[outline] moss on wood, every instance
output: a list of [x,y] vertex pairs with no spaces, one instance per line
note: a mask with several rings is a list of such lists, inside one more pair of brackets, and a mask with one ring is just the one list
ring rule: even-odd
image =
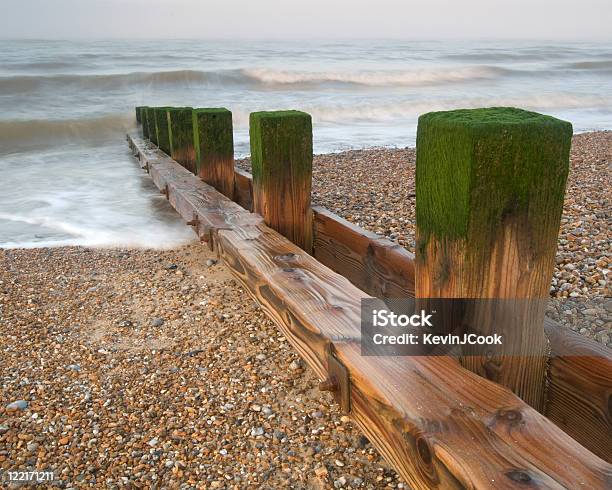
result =
[[258,180],[264,182],[272,178],[277,179],[276,174],[290,174],[297,183],[303,178],[311,179],[312,169],[312,120],[309,114],[299,111],[270,111],[268,112],[255,112],[250,114],[250,130],[251,162],[254,181]]
[[312,229],[310,205],[310,198],[312,178],[312,120],[309,114],[298,111],[276,111],[274,112],[258,112],[250,114],[250,136],[253,179],[254,209],[263,216],[267,224],[281,233],[309,253],[312,245]]
[[519,218],[527,227],[532,252],[536,255],[545,250],[556,240],[568,172],[572,127],[570,123],[547,116],[514,108],[496,107],[492,108],[435,112],[422,115],[418,121],[416,182],[417,190],[417,223],[421,250],[432,235],[444,241],[466,239],[470,247],[483,248],[489,247],[504,221],[509,218]]
[[148,107],[144,106],[140,108],[140,120],[142,127],[142,132],[143,136],[145,139],[149,138],[149,128],[147,116],[147,111]]
[[193,120],[194,142],[198,172],[207,160],[218,158],[233,158],[233,137],[232,114],[228,109],[222,108],[198,108],[193,110],[192,116]]
[[157,143],[156,130],[155,120],[154,113],[154,107],[147,107],[146,112],[148,131],[147,130],[149,140],[156,144]]
[[233,190],[234,157],[232,113],[225,108],[197,108],[192,111],[193,135],[193,142],[195,149],[196,172],[203,180],[212,185],[227,196],[232,198]]
[[168,107],[156,107],[154,110],[155,123],[156,129],[156,142],[159,148],[166,153],[170,155],[170,149],[169,132],[167,111],[172,108]]
[[192,113],[193,109],[190,107],[172,107],[168,109],[167,119],[169,134],[169,153],[173,158],[191,171],[195,173],[195,164],[194,135]]

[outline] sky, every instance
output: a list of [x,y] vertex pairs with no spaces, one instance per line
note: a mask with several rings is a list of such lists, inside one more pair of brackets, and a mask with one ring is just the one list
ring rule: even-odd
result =
[[463,39],[502,38],[564,40],[612,40],[612,0],[0,0],[0,37],[12,39],[137,38],[235,38],[242,39],[265,38],[382,38],[429,39],[459,38]]

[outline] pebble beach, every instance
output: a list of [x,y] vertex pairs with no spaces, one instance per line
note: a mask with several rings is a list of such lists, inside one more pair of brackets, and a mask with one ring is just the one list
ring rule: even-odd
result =
[[[207,248],[195,243],[174,250],[94,249],[78,247],[0,250],[0,347],[2,364],[0,392],[0,470],[53,470],[55,486],[65,488],[408,488],[332,401],[331,396],[316,389],[318,381],[260,309]],[[591,301],[597,302],[588,330],[572,325],[579,333],[611,346],[610,266],[612,261],[609,193],[612,186],[612,131],[575,135],[551,297],[584,301],[579,310]],[[414,148],[359,150],[315,156],[312,200],[351,221],[414,250]],[[248,159],[236,163],[249,170]],[[572,310],[568,317],[587,313]],[[550,314],[563,316],[559,308]]]

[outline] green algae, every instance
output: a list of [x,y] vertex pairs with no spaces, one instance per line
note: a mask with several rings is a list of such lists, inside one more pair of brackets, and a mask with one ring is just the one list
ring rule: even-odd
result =
[[146,106],[142,106],[144,107],[140,107],[140,120],[142,127],[142,132],[143,136],[145,139],[149,138],[149,126],[147,116],[147,111],[148,107]]
[[169,154],[176,160],[191,171],[195,173],[194,150],[194,135],[192,113],[193,109],[190,107],[172,107],[168,109],[167,122],[169,130]]
[[155,107],[154,111],[156,134],[156,142],[159,148],[166,153],[170,155],[169,129],[168,126],[168,120],[167,111],[172,108],[166,107]]
[[479,249],[490,247],[503,223],[510,219],[520,219],[529,238],[531,250],[535,256],[555,246],[562,209],[566,181],[569,169],[569,155],[572,133],[572,124],[555,118],[514,108],[495,107],[490,108],[427,113],[419,118],[417,134],[417,155],[416,178],[417,200],[416,216],[419,233],[418,254],[422,255],[430,236],[446,242],[462,239],[468,240],[469,246]]
[[312,173],[312,120],[309,114],[299,111],[271,111],[267,112],[255,112],[250,114],[250,129],[251,163],[254,182],[280,181],[284,175],[291,178],[296,182],[308,181],[309,186]]
[[193,142],[195,149],[197,174],[200,174],[205,166],[209,163],[219,160],[233,160],[233,135],[232,112],[225,108],[198,108],[193,110],[192,114],[193,134]]
[[146,114],[148,130],[148,137],[150,141],[156,144],[157,142],[156,129],[154,111],[154,107],[146,107]]

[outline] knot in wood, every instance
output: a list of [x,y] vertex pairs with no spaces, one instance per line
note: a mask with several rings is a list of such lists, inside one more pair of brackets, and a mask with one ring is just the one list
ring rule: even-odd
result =
[[511,470],[506,473],[507,477],[513,481],[519,483],[530,483],[532,480],[531,476],[524,470]]

